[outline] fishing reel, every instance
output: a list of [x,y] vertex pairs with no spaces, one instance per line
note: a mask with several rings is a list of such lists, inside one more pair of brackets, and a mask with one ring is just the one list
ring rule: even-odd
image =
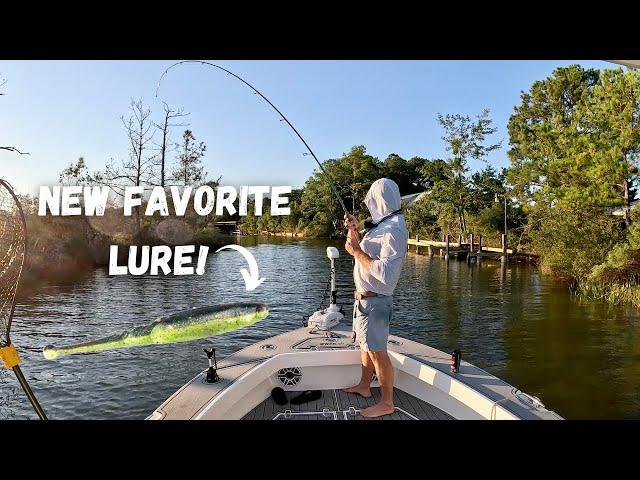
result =
[[337,293],[335,281],[335,259],[339,258],[339,250],[335,247],[327,247],[327,256],[330,260],[331,267],[330,270],[330,287],[331,287],[329,307],[317,311],[310,316],[307,321],[307,326],[313,329],[322,330],[329,330],[338,324],[345,317],[337,303]]
[[334,228],[334,229],[338,234],[338,236],[347,236],[348,231],[344,224],[344,220],[340,219],[336,219],[331,222]]

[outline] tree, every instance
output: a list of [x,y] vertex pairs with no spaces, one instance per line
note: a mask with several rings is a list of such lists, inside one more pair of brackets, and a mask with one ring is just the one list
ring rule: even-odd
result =
[[432,190],[437,183],[449,179],[449,168],[447,162],[441,159],[434,159],[432,160],[428,160],[420,167],[420,171],[422,184],[427,191]]
[[534,82],[529,91],[521,93],[521,104],[517,106],[509,120],[508,127],[510,148],[508,155],[511,164],[507,174],[509,184],[520,203],[531,208],[544,208],[563,200],[571,200],[592,186],[583,174],[586,166],[584,155],[576,155],[576,136],[581,129],[577,124],[576,109],[590,97],[599,77],[599,71],[591,69],[586,70],[576,64],[569,67],[556,69],[548,79]]
[[293,189],[289,195],[289,201],[290,215],[282,217],[281,222],[284,229],[289,232],[293,233],[297,231],[302,217],[302,200],[304,189]]
[[355,146],[336,163],[336,176],[339,178],[333,177],[338,184],[345,187],[346,194],[342,199],[351,204],[351,210],[354,215],[358,214],[363,204],[364,198],[371,184],[382,175],[381,165],[378,159],[366,153],[366,148],[363,146]]
[[[376,158],[367,154],[364,146],[354,146],[350,151],[337,159],[330,159],[323,162],[323,167],[331,177],[346,206],[351,208],[353,213],[363,218],[369,214],[363,204],[364,198],[370,186],[374,181],[383,176],[381,162]],[[301,205],[302,214],[311,232],[316,235],[330,235],[334,230],[332,224],[334,220],[342,221],[343,212],[331,189],[326,176],[316,169],[306,182]]]
[[630,208],[637,194],[638,166],[640,159],[640,74],[634,71],[623,72],[621,69],[603,71],[594,87],[591,95],[578,105],[576,114],[580,130],[575,136],[581,141],[577,142],[581,154],[587,157],[590,168],[582,173],[589,179],[590,187],[587,191],[592,197],[593,203],[609,205],[623,206],[625,224],[628,229],[631,224]]
[[166,186],[166,155],[170,140],[169,136],[171,127],[188,126],[188,124],[181,123],[172,123],[172,120],[178,118],[188,116],[190,113],[184,113],[184,108],[179,108],[176,110],[171,109],[166,102],[163,102],[164,114],[164,119],[162,124],[154,123],[153,125],[161,132],[162,138],[159,148],[158,164],[160,168],[159,173],[159,186],[164,187]]
[[504,172],[499,173],[491,166],[489,165],[480,171],[472,174],[470,181],[470,187],[468,207],[470,212],[476,214],[485,209],[492,208],[495,203],[498,196],[500,200],[500,205],[502,205],[502,197],[505,193],[505,177]]
[[202,164],[202,159],[206,150],[206,146],[203,142],[197,143],[192,131],[188,129],[184,131],[182,143],[175,145],[178,155],[178,163],[172,174],[171,179],[184,186],[198,186],[206,182],[206,173]]
[[467,223],[466,214],[470,204],[470,180],[466,174],[469,170],[468,163],[469,159],[484,160],[488,153],[500,147],[500,143],[486,145],[487,137],[498,131],[492,125],[488,109],[484,109],[473,122],[469,116],[457,114],[438,115],[437,120],[446,133],[442,138],[447,143],[446,150],[452,154],[446,161],[446,165],[439,165],[444,177],[434,183],[431,196],[448,211],[456,216],[461,234],[467,234]]
[[[549,78],[534,83],[529,91],[521,95],[522,101],[509,120],[510,144],[508,178],[519,201],[529,216],[525,232],[534,250],[542,255],[543,266],[579,285],[593,276],[590,272],[594,265],[603,263],[608,253],[624,240],[632,222],[630,207],[635,198],[640,151],[640,75],[636,72],[624,72],[620,69],[599,71],[573,66],[556,69]],[[623,206],[623,230],[617,217],[609,215],[613,206]]]
[[[131,115],[127,118],[121,117],[129,142],[129,156],[127,160],[122,160],[117,163],[113,160],[109,162],[103,172],[97,172],[90,180],[94,183],[110,186],[113,192],[120,196],[124,196],[125,188],[129,186],[151,186],[154,175],[155,158],[149,146],[153,138],[151,115],[151,110],[144,106],[142,99],[136,101],[132,100],[130,106]],[[139,231],[141,225],[140,216],[140,208],[135,206],[136,224]]]
[[80,157],[76,163],[72,163],[63,170],[59,176],[59,182],[64,186],[87,185],[91,182],[91,176],[88,171],[84,158]]
[[424,191],[424,180],[421,174],[421,169],[428,160],[418,157],[414,157],[407,161],[395,153],[389,155],[384,161],[382,165],[382,175],[387,178],[393,179],[398,184],[401,195],[407,195]]
[[408,229],[411,235],[418,235],[422,237],[433,238],[438,238],[440,235],[440,229],[438,223],[437,209],[434,205],[431,199],[427,196],[423,196],[410,207],[405,210],[405,218]]

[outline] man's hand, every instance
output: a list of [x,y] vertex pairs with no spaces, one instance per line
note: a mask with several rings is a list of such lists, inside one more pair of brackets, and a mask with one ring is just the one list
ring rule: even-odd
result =
[[356,253],[361,250],[359,243],[353,230],[349,230],[345,244],[345,248],[349,254],[356,257]]
[[358,222],[355,216],[350,214],[346,213],[344,217],[344,225],[348,230],[353,231],[357,231],[358,229]]

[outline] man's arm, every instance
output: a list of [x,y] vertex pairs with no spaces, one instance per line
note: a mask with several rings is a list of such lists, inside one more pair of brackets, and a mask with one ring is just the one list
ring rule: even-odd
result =
[[359,262],[364,266],[366,270],[369,270],[373,259],[362,250],[360,246],[360,237],[357,231],[350,230],[347,238],[346,247],[347,251]]

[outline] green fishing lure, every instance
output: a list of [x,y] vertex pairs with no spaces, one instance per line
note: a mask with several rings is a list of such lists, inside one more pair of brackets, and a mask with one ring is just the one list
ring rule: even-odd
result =
[[267,317],[269,310],[267,304],[257,303],[234,303],[222,305],[196,308],[165,317],[161,317],[146,325],[138,327],[120,334],[110,336],[93,341],[57,348],[53,346],[46,346],[43,350],[44,359],[52,360],[67,355],[95,352],[113,349],[159,344],[169,344],[196,340],[232,331],[249,326]]

